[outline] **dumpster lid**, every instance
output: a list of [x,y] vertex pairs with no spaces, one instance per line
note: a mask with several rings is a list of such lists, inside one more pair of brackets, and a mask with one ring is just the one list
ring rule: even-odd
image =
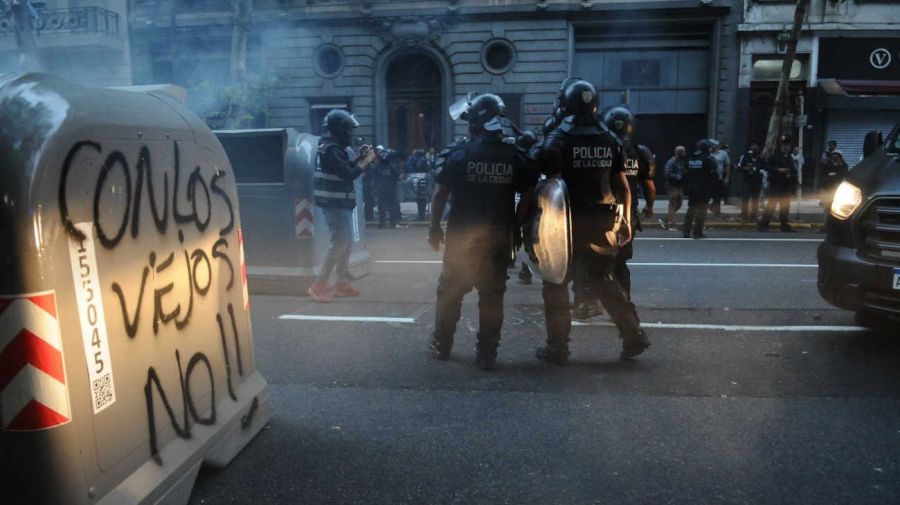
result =
[[164,93],[174,98],[184,105],[186,103],[187,95],[187,90],[183,87],[172,84],[154,84],[152,85],[145,85],[123,86],[109,87],[108,89],[137,92],[140,93],[148,93],[159,92]]

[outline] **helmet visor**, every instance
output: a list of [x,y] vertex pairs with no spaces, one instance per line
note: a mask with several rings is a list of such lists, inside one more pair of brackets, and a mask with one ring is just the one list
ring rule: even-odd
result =
[[461,98],[452,104],[449,108],[449,113],[451,117],[454,121],[459,120],[466,120],[466,116],[469,109],[470,103],[470,96],[465,97]]

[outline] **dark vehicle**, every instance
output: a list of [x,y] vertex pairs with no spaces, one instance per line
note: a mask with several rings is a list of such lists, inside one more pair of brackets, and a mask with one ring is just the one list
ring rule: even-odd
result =
[[871,155],[854,167],[836,190],[826,226],[827,237],[818,252],[818,287],[822,296],[832,305],[855,311],[857,323],[867,327],[896,326],[900,320],[900,124],[898,124],[882,145]]

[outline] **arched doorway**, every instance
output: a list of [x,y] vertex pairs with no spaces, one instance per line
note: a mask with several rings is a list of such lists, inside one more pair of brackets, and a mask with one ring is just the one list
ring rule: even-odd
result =
[[443,79],[440,68],[432,56],[422,51],[415,51],[401,54],[392,59],[385,70],[384,79],[386,99],[387,138],[388,146],[406,154],[420,148],[427,149],[433,147],[440,150],[444,141],[443,88]]

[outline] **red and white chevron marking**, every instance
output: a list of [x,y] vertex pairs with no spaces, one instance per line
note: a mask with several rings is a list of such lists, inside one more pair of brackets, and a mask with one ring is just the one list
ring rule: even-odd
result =
[[64,365],[61,334],[57,316],[55,294],[50,292],[19,295],[0,295],[0,422],[5,431],[27,431],[47,429],[68,423],[71,418],[69,396]]
[[297,238],[304,239],[314,238],[314,217],[312,202],[308,199],[298,197],[295,201],[295,234]]
[[249,297],[247,268],[244,251],[244,239],[242,229],[238,227],[238,239],[240,259],[241,277],[243,294],[244,310],[249,309],[250,304]]

